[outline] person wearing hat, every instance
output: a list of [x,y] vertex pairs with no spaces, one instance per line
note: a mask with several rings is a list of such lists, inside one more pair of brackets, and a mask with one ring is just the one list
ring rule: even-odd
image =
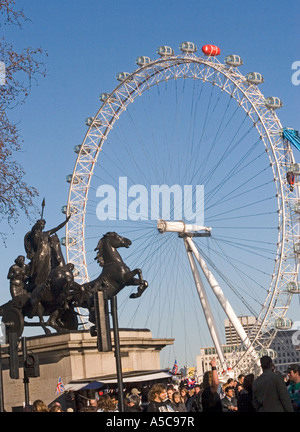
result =
[[290,383],[288,387],[288,389],[289,395],[295,412],[300,412],[300,366],[297,364],[291,364],[288,368],[287,372],[289,379]]
[[127,406],[125,406],[125,411],[128,412],[142,412],[143,410],[141,406],[141,402],[140,397],[139,395],[134,393],[135,394],[130,394],[127,400]]
[[261,412],[294,412],[293,407],[290,399],[289,394],[282,375],[274,372],[274,365],[270,356],[261,356],[260,362],[263,373],[253,381],[253,405],[256,411]]

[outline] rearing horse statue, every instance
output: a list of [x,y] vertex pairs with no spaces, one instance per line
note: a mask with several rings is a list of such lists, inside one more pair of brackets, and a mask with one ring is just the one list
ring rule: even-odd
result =
[[82,285],[83,289],[92,292],[97,290],[105,292],[108,299],[115,295],[126,286],[138,286],[137,292],[130,295],[130,298],[136,298],[141,296],[144,291],[148,286],[148,282],[143,279],[142,271],[139,269],[130,270],[123,261],[117,249],[121,247],[125,247],[127,248],[133,243],[128,239],[119,235],[115,232],[108,232],[100,239],[95,250],[97,254],[95,258],[103,270],[99,277],[89,282]]

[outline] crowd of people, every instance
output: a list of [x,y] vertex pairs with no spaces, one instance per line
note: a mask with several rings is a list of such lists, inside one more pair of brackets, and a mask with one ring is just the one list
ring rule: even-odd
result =
[[[203,377],[203,382],[189,388],[183,380],[179,385],[157,383],[152,385],[147,393],[142,393],[138,388],[133,388],[124,395],[124,412],[190,412],[194,413],[201,412],[300,412],[300,366],[296,364],[289,365],[286,378],[275,370],[272,360],[269,356],[263,356],[260,360],[262,372],[256,379],[252,373],[247,375],[241,374],[236,379],[230,378],[222,385],[220,384],[215,359],[211,359],[211,370],[206,372]],[[119,412],[117,394],[111,393],[101,394],[97,399],[90,399],[86,405],[81,407],[80,411],[91,412]],[[53,412],[63,412],[61,405],[55,401],[49,408],[41,401],[35,401],[31,411],[38,412],[48,411]],[[65,411],[73,411],[72,408]]]

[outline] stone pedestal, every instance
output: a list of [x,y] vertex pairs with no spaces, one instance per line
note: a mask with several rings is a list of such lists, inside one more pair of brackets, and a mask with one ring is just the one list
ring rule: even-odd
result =
[[[40,366],[40,378],[30,378],[29,385],[29,395],[31,404],[35,399],[42,399],[47,405],[56,398],[55,390],[60,376],[65,386],[71,381],[89,379],[116,373],[116,363],[113,351],[109,352],[98,352],[96,338],[90,336],[89,331],[76,331],[66,334],[52,334],[27,338],[27,351],[38,355]],[[120,346],[123,372],[145,370],[160,369],[160,360],[159,355],[162,348],[173,343],[175,339],[153,339],[150,329],[120,329]],[[24,405],[24,400],[23,370],[20,366],[20,376],[19,380],[13,380],[9,377],[8,362],[7,356],[3,355],[2,361],[3,370],[4,403],[6,411],[11,411],[12,407]],[[22,353],[20,353],[20,365],[22,365]],[[112,345],[114,343],[112,333]]]

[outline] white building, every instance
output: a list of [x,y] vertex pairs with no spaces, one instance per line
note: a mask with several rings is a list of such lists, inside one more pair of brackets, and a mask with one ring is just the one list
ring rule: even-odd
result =
[[[288,365],[295,363],[300,364],[299,338],[297,338],[297,332],[300,330],[289,330],[285,331],[278,331],[275,338],[270,347],[272,349],[276,352],[276,358],[274,359],[274,363],[276,367],[276,370],[284,374],[287,369]],[[295,343],[298,342],[298,345]]]
[[[226,344],[231,345],[239,345],[241,342],[241,340],[232,324],[229,319],[225,319],[224,321],[225,325],[225,332]],[[256,321],[256,318],[252,316],[242,316],[238,318],[251,341],[251,332],[253,328]]]
[[[292,363],[300,363],[300,336],[297,337],[299,330],[288,330],[286,331],[278,331],[270,348],[275,351],[276,355],[274,362],[277,370],[282,373],[285,373],[288,365]],[[226,361],[229,368],[233,367],[244,348],[241,343],[241,341],[230,321],[225,318],[225,330],[226,344],[222,345]],[[211,370],[210,361],[212,357],[216,357],[218,365],[218,359],[215,347],[200,348],[200,355],[196,357],[197,373],[200,382],[205,372]],[[255,317],[247,316],[238,317],[245,330],[251,339],[251,331],[255,322]],[[252,363],[246,360],[240,370],[234,371],[234,375],[236,378],[240,372],[246,374],[254,372]],[[223,370],[222,372],[218,366],[218,371],[221,377]]]
[[[224,371],[221,370],[218,357],[216,351],[215,347],[209,347],[205,348],[200,348],[200,355],[196,357],[197,372],[198,379],[201,383],[203,374],[207,371],[211,370],[210,362],[213,356],[217,359],[217,367],[220,378]],[[228,368],[232,368],[236,363],[238,358],[244,350],[240,343],[239,345],[222,345],[223,350],[225,358]],[[233,370],[235,378],[241,373],[247,374],[252,372],[251,367],[252,362],[248,361],[247,363],[244,363],[243,367],[240,371]]]

